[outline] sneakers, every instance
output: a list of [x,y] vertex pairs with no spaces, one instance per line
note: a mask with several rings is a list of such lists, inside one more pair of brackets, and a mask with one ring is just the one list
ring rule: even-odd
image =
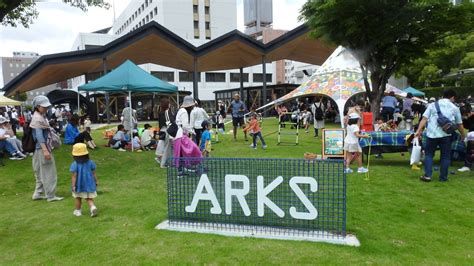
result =
[[12,160],[22,160],[26,158],[22,156],[17,152],[17,153],[12,154],[9,159]]
[[[255,145],[251,144],[248,146],[253,148],[254,146]],[[257,146],[256,144],[255,147]]]
[[119,148],[118,151],[120,151],[125,152],[126,150],[122,148]]
[[32,199],[33,200],[39,200],[46,199],[46,197],[38,194],[33,194]]
[[96,206],[92,206],[90,211],[91,215],[91,217],[96,217],[98,214],[98,210]]
[[252,145],[250,145],[250,149],[251,148],[255,150],[257,149],[257,147]]
[[361,173],[367,173],[369,170],[367,168],[361,167],[357,169],[359,170],[356,172]]
[[470,170],[470,168],[465,166],[461,168],[456,171],[463,172],[469,172]]
[[161,160],[159,158],[155,157],[155,161],[159,164],[161,164]]
[[76,210],[73,211],[73,215],[77,217],[83,216],[82,215],[82,214],[81,210],[76,209]]
[[422,176],[421,175],[420,180],[426,182],[430,182],[431,181],[431,177]]
[[420,170],[421,169],[418,165],[414,164],[413,164],[411,168],[413,170]]
[[262,148],[262,149],[266,149],[267,147],[267,145],[263,145]]
[[23,154],[22,152],[18,151],[16,154],[20,156],[20,157],[27,158],[27,155]]
[[353,170],[349,168],[346,168],[344,171],[344,173],[349,174],[349,173],[353,173]]
[[63,197],[54,196],[53,198],[49,198],[48,197],[47,202],[60,201],[64,199]]

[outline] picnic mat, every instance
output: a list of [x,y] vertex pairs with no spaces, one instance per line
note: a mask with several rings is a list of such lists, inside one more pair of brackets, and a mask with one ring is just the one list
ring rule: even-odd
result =
[[[405,131],[389,132],[384,132],[380,131],[372,132],[366,132],[364,133],[371,136],[371,138],[361,138],[359,142],[361,147],[364,148],[369,146],[369,143],[372,147],[381,146],[407,146],[405,137],[415,132],[403,130]],[[458,134],[455,141],[453,141],[452,146],[452,150],[460,152],[465,152],[466,148],[464,142],[460,139],[460,135]],[[426,134],[423,132],[422,143],[426,143]]]

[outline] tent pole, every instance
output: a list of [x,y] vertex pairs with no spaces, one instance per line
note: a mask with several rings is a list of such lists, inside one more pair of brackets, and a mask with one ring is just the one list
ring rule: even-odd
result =
[[130,135],[131,149],[132,153],[134,151],[133,142],[133,118],[132,113],[133,115],[132,104],[131,96],[131,92],[129,89],[129,104],[130,122]]
[[80,97],[79,90],[78,88],[77,95],[77,113],[80,117]]

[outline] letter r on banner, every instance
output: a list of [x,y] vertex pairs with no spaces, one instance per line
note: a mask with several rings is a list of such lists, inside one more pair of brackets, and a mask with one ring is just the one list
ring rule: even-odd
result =
[[[244,175],[225,175],[225,210],[226,214],[232,214],[232,196],[236,197],[245,215],[246,216],[250,216],[251,212],[247,203],[245,197],[249,192],[250,187],[249,184],[249,178]],[[241,182],[243,184],[243,188],[241,189],[232,188],[232,184],[237,182]]]

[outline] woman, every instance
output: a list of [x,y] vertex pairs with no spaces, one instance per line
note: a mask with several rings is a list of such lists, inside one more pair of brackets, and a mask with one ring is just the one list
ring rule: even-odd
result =
[[41,95],[34,98],[33,101],[34,112],[30,126],[32,129],[33,138],[36,143],[35,150],[33,155],[32,164],[36,180],[36,185],[34,193],[32,197],[33,200],[37,200],[46,198],[48,202],[63,200],[63,197],[56,196],[57,172],[54,157],[52,153],[52,148],[50,142],[50,128],[46,116],[48,109],[51,105],[48,98],[45,96]]
[[194,141],[198,146],[200,143],[201,137],[203,130],[202,126],[202,122],[209,119],[209,115],[207,113],[201,106],[201,101],[198,99],[196,99],[196,104],[191,113],[190,116],[191,121],[190,122],[194,129],[195,135]]
[[412,129],[413,113],[412,109],[413,101],[413,97],[412,93],[407,93],[407,97],[403,100],[403,105],[402,116],[404,117],[405,123],[405,127],[404,129],[411,131]]
[[90,149],[94,149],[97,147],[88,131],[84,131],[80,133],[78,128],[79,122],[79,116],[75,113],[71,118],[67,126],[66,127],[65,132],[64,143],[72,145],[78,143],[82,143],[86,142],[88,146]]
[[167,160],[171,157],[172,153],[172,147],[170,137],[167,133],[167,129],[171,124],[175,123],[175,114],[173,110],[171,110],[170,105],[169,99],[163,97],[160,102],[160,109],[158,115],[158,119],[160,130],[159,135],[159,139],[155,154],[156,154],[156,161],[160,164],[161,168],[166,168],[166,164]]
[[319,97],[319,101],[315,101],[311,107],[312,115],[313,113],[314,129],[314,137],[318,137],[319,130],[323,130],[325,127],[325,122],[326,108],[323,102],[323,97]]

